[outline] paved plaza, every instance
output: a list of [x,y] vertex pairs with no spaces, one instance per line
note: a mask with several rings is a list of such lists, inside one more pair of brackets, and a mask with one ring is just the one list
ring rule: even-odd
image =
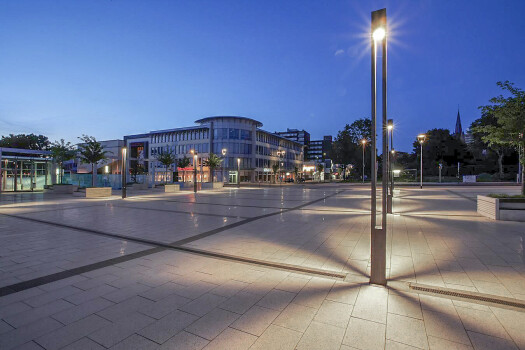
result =
[[[0,350],[13,349],[283,349],[447,349],[525,349],[525,223],[493,221],[476,214],[476,194],[520,192],[518,187],[440,186],[424,188],[404,187],[397,189],[387,234],[387,288],[368,284],[370,264],[370,187],[353,184],[309,184],[288,186],[225,188],[221,190],[167,194],[151,190],[136,193],[124,200],[117,196],[102,200],[47,194],[1,194],[0,204]],[[453,295],[435,291],[457,291]]]

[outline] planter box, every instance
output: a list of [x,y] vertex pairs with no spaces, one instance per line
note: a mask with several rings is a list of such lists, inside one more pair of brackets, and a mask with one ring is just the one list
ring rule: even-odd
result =
[[525,200],[517,198],[495,198],[478,195],[477,198],[477,212],[481,215],[488,217],[495,220],[510,221],[521,221],[525,222]]
[[86,198],[101,198],[110,197],[112,194],[112,188],[110,187],[95,187],[91,188],[86,188]]
[[147,190],[148,188],[148,184],[146,183],[133,183],[132,185],[128,185],[127,189],[136,190]]
[[164,191],[167,193],[179,192],[180,190],[180,185],[178,184],[168,184],[164,185]]
[[208,182],[210,183],[202,183],[202,189],[217,189],[225,187],[223,186],[225,185],[221,182],[212,182],[214,183]]

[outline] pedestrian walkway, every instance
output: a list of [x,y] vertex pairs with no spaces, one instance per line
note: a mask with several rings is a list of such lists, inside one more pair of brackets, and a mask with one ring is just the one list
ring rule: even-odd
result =
[[[387,242],[387,287],[369,285],[370,243],[370,188],[346,184],[309,184],[278,187],[242,187],[192,193],[146,193],[125,199],[98,200],[42,194],[20,194],[0,201],[0,349],[419,349],[525,349],[525,304],[525,224],[516,222],[498,222],[476,215],[475,194],[519,191],[513,187],[463,187],[401,188],[396,194],[393,215],[389,215]],[[414,289],[410,286],[457,292],[455,296]],[[492,302],[477,300],[474,293],[490,296]]]

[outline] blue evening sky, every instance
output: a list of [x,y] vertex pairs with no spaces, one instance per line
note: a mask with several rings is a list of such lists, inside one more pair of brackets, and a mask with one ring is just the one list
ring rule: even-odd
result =
[[443,1],[309,1],[173,1],[102,1],[0,0],[0,135],[11,133],[43,133],[53,140],[61,138],[75,142],[81,134],[92,135],[102,140],[159,129],[191,126],[196,119],[213,115],[241,115],[260,120],[268,131],[296,128],[308,130],[314,139],[336,134],[347,123],[370,114],[370,60],[368,32],[371,11],[386,7],[390,25],[389,58],[389,116],[396,121],[395,143],[397,149],[409,152],[416,133],[439,127],[453,129],[459,103],[464,129],[480,115],[477,107],[498,93],[497,80],[510,80],[525,89],[524,1]]

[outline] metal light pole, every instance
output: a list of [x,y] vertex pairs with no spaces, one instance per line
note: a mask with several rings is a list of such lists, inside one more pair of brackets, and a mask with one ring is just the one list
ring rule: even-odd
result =
[[[387,148],[388,146],[387,119],[387,40],[386,36],[387,26],[386,9],[383,9],[372,12],[371,31],[372,35],[371,42],[371,107],[372,122],[371,155],[371,268],[370,283],[375,284],[386,285],[386,237],[387,215],[387,177],[388,173],[387,164]],[[376,159],[377,141],[376,131],[377,127],[376,123],[377,117],[377,89],[376,54],[378,44],[382,44],[382,125],[381,129],[382,133],[383,158],[382,163],[382,196],[381,223],[378,227],[376,218],[377,208],[377,190],[376,186],[377,180],[377,163]]]
[[225,180],[225,168],[224,163],[226,159],[225,157],[227,153],[227,149],[225,148],[223,148],[222,151],[223,160],[222,165],[223,163],[222,169],[223,183],[227,182]]
[[197,166],[198,156],[197,152],[193,151],[190,152],[194,154],[193,159],[194,157],[194,165],[193,163],[194,171],[194,193],[197,193]]
[[122,187],[122,197],[123,199],[127,197],[127,187],[126,182],[127,184],[127,178],[126,174],[127,170],[126,164],[127,160],[127,148],[123,146],[122,151],[122,164],[121,168],[122,184],[121,189]]
[[419,134],[417,137],[421,147],[420,148],[420,189],[424,188],[423,187],[423,144],[425,140],[426,135],[424,134]]
[[365,179],[365,148],[367,140],[365,139],[364,139],[361,141],[363,149],[362,167],[362,182],[364,185]]
[[[387,212],[392,214],[392,204],[393,192],[392,159],[392,153],[388,149],[388,141],[387,144],[387,152],[386,156],[388,159],[388,175],[387,177],[389,186],[388,190],[387,199]],[[389,149],[393,151],[393,120],[388,118],[387,125],[387,137],[389,136],[391,144]]]
[[239,189],[240,187],[240,158],[237,158],[237,166],[238,164],[237,168],[238,172],[237,177],[237,184]]
[[442,181],[441,178],[442,164],[443,163],[439,163],[439,183],[443,182]]

